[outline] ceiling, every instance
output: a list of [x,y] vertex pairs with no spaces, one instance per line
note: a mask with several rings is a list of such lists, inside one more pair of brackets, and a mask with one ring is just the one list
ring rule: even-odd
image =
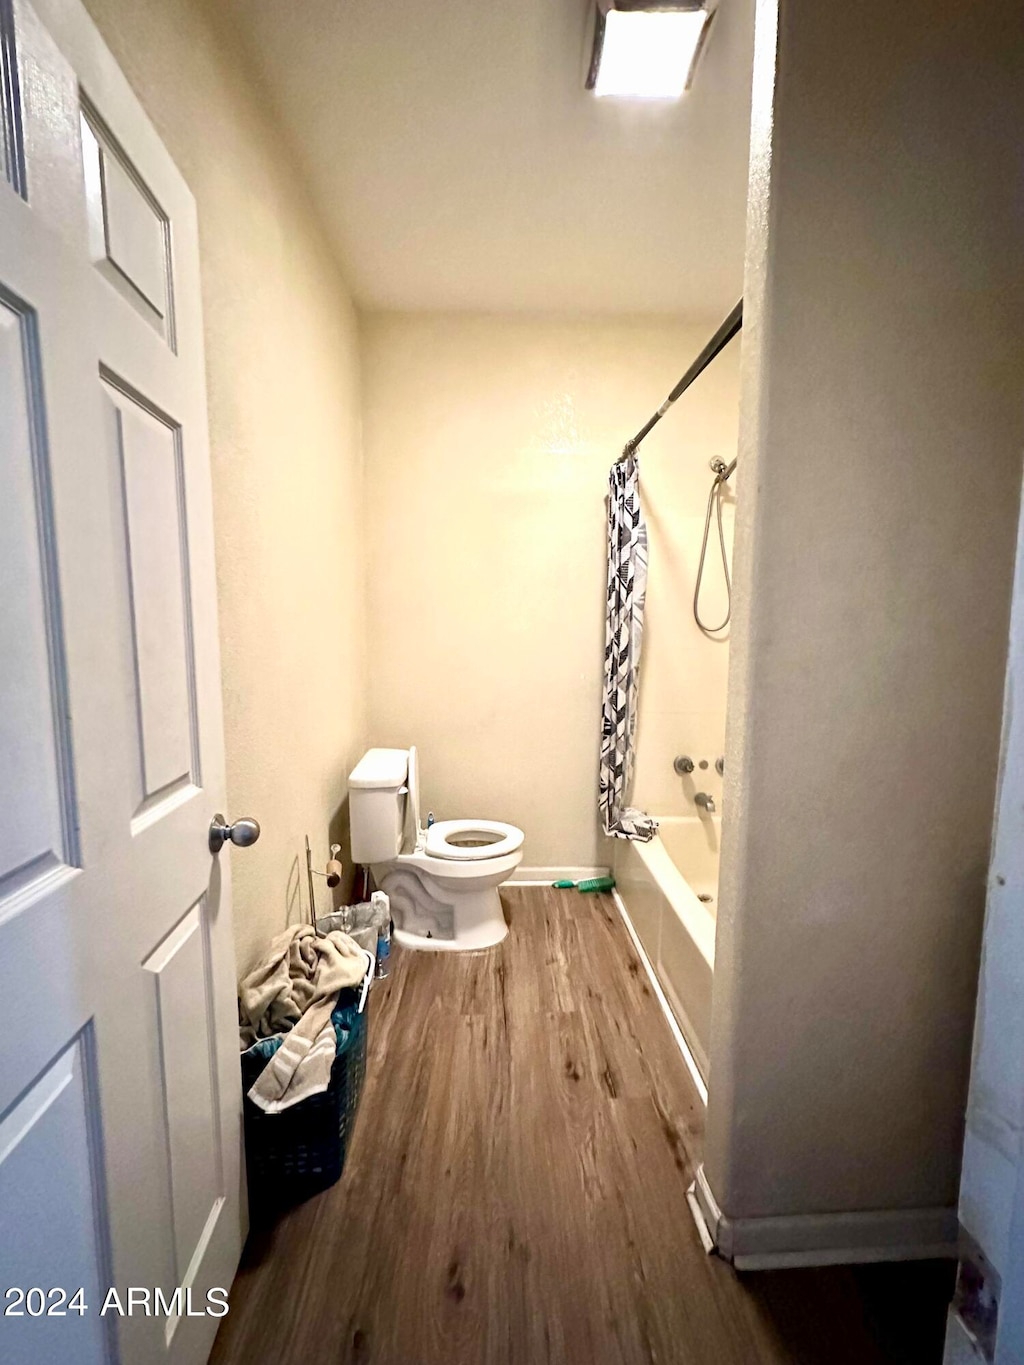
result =
[[709,320],[725,314],[741,293],[754,0],[721,0],[690,92],[677,102],[598,101],[584,89],[589,0],[227,0],[334,242],[356,304],[368,309],[567,313],[672,314]]

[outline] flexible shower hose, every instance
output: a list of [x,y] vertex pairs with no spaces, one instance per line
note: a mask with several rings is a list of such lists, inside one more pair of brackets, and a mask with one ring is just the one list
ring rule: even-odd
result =
[[[731,618],[731,582],[722,517],[722,490],[736,462],[732,466],[718,471],[715,476],[709,496],[702,543],[693,599],[693,610],[696,623],[702,632],[711,638],[727,628]],[[713,509],[717,511],[717,524],[727,598],[726,613],[722,623],[710,627],[701,619],[699,602]]]

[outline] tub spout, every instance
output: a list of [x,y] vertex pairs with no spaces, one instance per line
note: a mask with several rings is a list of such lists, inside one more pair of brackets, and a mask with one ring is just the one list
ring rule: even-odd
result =
[[716,806],[713,797],[704,792],[698,792],[694,799],[697,806],[702,808],[709,814],[716,812]]

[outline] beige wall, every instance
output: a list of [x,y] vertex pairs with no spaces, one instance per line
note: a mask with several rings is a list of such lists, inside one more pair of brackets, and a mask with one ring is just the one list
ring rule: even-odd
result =
[[[364,416],[367,481],[369,674],[369,733],[372,743],[421,746],[424,803],[440,816],[480,816],[514,821],[527,831],[524,867],[591,866],[608,862],[595,811],[604,623],[605,497],[608,466],[693,358],[720,319],[697,325],[603,320],[566,323],[506,317],[383,314],[367,317],[363,329]],[[714,757],[721,743],[727,645],[706,643],[692,624],[688,606],[713,453],[730,457],[736,444],[736,350],[730,352],[643,446],[643,474],[651,537],[650,627],[637,792],[663,810],[675,800],[670,760],[683,744]]]
[[329,822],[339,830],[348,769],[361,750],[363,654],[360,445],[357,330],[353,309],[290,159],[232,41],[218,27],[213,0],[86,0],[89,9],[197,199],[203,284],[226,733],[229,814],[254,814],[264,826],[260,843],[233,858],[236,938],[241,969],[268,935],[297,913],[298,859],[307,830],[325,859]]
[[717,949],[706,1170],[724,1213],[736,1220],[845,1211],[952,1208],[956,1193],[998,747],[1011,574],[1024,438],[1019,137],[1024,110],[1015,1],[997,0],[980,25],[970,10],[869,0],[854,8],[788,0],[775,47],[775,0],[759,5],[740,447],[744,479],[735,546],[739,609],[732,648],[725,835]]

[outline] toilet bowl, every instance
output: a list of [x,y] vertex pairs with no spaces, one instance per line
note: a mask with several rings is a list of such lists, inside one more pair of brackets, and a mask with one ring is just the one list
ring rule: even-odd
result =
[[418,757],[414,746],[408,750],[375,748],[366,752],[349,776],[352,860],[370,866],[376,885],[389,895],[397,940],[406,947],[439,951],[482,949],[497,944],[508,934],[497,889],[521,861],[524,833],[513,825],[484,819],[443,820],[424,828],[420,822]]

